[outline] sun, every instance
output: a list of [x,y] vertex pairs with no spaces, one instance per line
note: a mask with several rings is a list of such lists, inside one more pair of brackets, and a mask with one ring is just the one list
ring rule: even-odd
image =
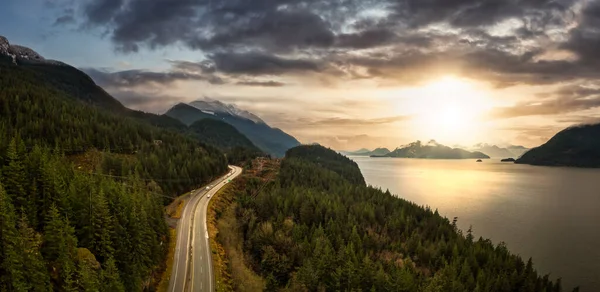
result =
[[415,130],[424,138],[428,138],[454,143],[467,143],[464,141],[470,141],[472,137],[480,131],[481,120],[481,112],[490,104],[486,101],[485,93],[480,90],[469,80],[451,76],[445,76],[432,81],[418,88],[418,94],[415,106]]

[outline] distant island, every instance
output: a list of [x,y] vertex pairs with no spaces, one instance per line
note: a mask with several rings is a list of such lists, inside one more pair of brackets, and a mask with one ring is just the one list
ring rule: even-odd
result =
[[506,159],[501,159],[501,162],[513,162],[517,161],[513,158],[504,158]]
[[565,129],[558,133],[547,142],[541,146],[531,149],[522,156],[515,163],[536,165],[557,166],[595,167],[594,168],[600,167],[600,124],[595,124],[591,125],[586,125],[576,126]]
[[373,155],[370,157],[385,157],[408,158],[435,159],[489,159],[490,157],[483,153],[477,151],[473,152],[457,148],[452,148],[438,143],[434,140],[430,140],[427,144],[423,144],[421,141],[417,141],[404,146],[402,146],[387,154],[383,155]]
[[375,156],[373,155],[382,156],[388,154],[392,151],[386,148],[377,148],[371,151],[371,150],[364,148],[361,149],[356,151],[348,152],[343,152],[343,154],[353,156]]

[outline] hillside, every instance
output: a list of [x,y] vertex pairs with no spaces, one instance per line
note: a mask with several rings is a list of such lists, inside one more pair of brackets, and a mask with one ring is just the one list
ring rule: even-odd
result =
[[181,131],[187,127],[174,119],[129,110],[105,93],[80,71],[56,62],[28,62],[0,54],[0,276],[0,291],[152,291],[157,277],[163,271],[169,238],[163,204],[174,196],[204,184],[227,170],[227,159],[218,149],[186,136]]
[[365,185],[364,179],[356,163],[347,157],[338,154],[332,150],[318,145],[304,145],[295,147],[287,151],[285,156],[287,160],[298,159],[311,162],[315,164],[315,167],[321,167],[336,173],[349,182],[354,184]]
[[547,142],[540,146],[532,149],[525,153],[521,158],[517,159],[516,163],[539,165],[556,166],[596,167],[600,167],[600,123],[593,125],[588,125],[576,126],[565,129],[558,133]]
[[491,157],[480,152],[471,152],[457,148],[453,148],[439,144],[434,141],[430,141],[428,144],[423,144],[419,141],[416,141],[400,148],[398,148],[388,154],[382,156],[387,157],[412,158],[435,159],[486,159]]
[[289,151],[282,163],[277,176],[271,183],[262,184],[258,179],[241,180],[233,184],[244,183],[244,188],[228,208],[227,226],[228,240],[235,238],[236,246],[226,251],[230,258],[245,258],[229,265],[234,289],[242,290],[250,278],[253,285],[265,285],[266,291],[406,291],[561,291],[561,284],[551,282],[547,276],[541,277],[534,269],[532,261],[524,261],[518,256],[510,253],[504,244],[495,245],[489,240],[473,238],[470,231],[463,233],[457,229],[455,224],[428,208],[424,208],[377,189],[349,181],[345,173],[359,173],[358,167],[341,155],[320,146],[300,146]]
[[264,123],[257,123],[251,120],[238,116],[231,115],[227,113],[219,112],[213,112],[203,111],[190,105],[179,103],[172,108],[164,115],[177,119],[186,124],[190,125],[196,121],[207,118],[219,120],[228,123],[234,127],[251,141],[255,145],[263,151],[277,157],[283,157],[287,150],[300,144],[295,138],[276,128],[272,128]]
[[193,123],[189,128],[188,132],[193,136],[207,144],[212,145],[222,150],[226,155],[230,164],[237,164],[256,157],[264,155],[260,149],[254,145],[251,141],[232,126],[224,122],[213,119],[203,119]]

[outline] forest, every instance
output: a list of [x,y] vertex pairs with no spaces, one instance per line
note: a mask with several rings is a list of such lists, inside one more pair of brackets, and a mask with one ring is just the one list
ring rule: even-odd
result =
[[85,77],[77,77],[77,69],[54,67],[50,73],[34,66],[17,66],[0,59],[0,291],[135,291],[152,290],[165,266],[166,249],[170,240],[165,220],[164,204],[177,195],[204,184],[227,171],[227,159],[222,151],[187,134],[184,126],[174,119],[129,110],[116,103],[105,93]]
[[471,228],[464,233],[456,227],[456,222],[440,216],[437,211],[419,206],[378,189],[366,186],[355,163],[329,149],[319,146],[301,146],[288,151],[275,180],[267,184],[255,184],[259,194],[246,189],[236,197],[235,210],[239,232],[243,238],[243,249],[250,268],[264,279],[267,291],[518,291],[562,291],[560,278],[554,281],[547,275],[537,274],[531,259],[525,260],[510,252],[504,243],[493,244],[489,239],[474,238]]

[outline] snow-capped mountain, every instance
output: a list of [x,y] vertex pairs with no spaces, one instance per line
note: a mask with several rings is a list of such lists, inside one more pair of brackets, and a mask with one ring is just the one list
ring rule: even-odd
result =
[[45,59],[45,58],[30,48],[18,45],[11,45],[6,37],[0,35],[0,55],[6,55],[12,57],[13,63],[17,64],[17,60],[34,62],[49,63],[57,65],[64,65],[64,63],[58,61]]
[[245,110],[243,110],[234,105],[230,104],[226,104],[216,100],[204,96],[204,99],[198,100],[188,104],[204,112],[209,114],[220,113],[225,113],[230,115],[239,117],[247,119],[257,123],[265,124],[265,122],[257,116]]

